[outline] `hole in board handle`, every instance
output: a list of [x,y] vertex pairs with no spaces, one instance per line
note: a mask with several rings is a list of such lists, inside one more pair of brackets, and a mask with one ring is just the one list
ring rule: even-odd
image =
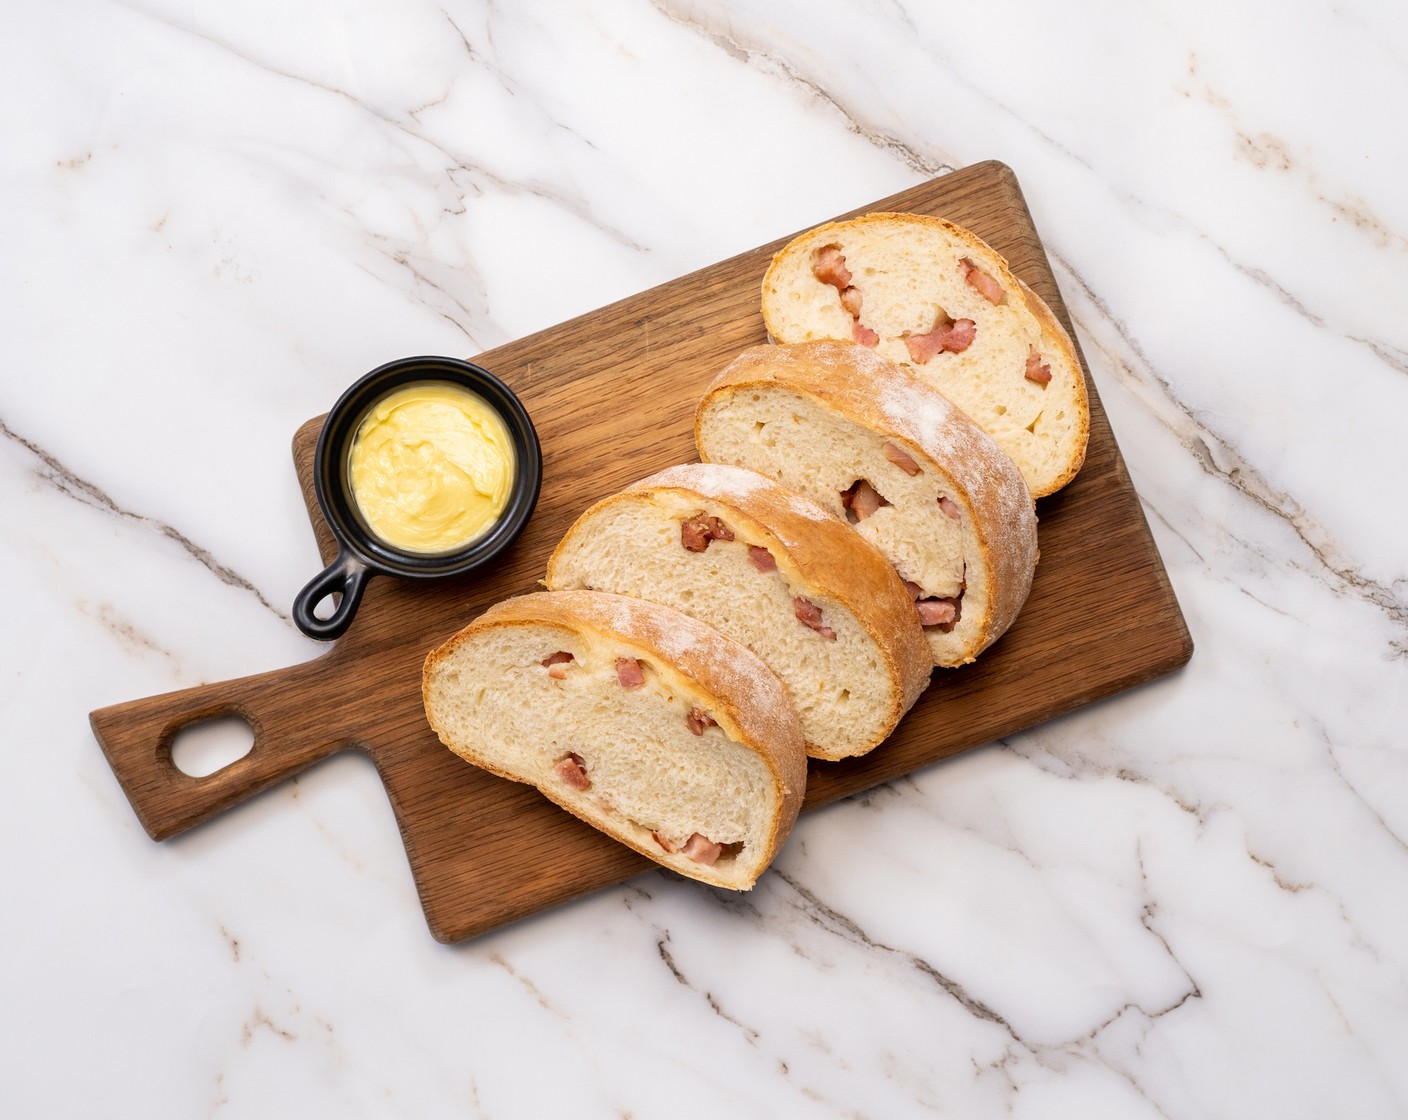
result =
[[195,778],[203,778],[219,771],[248,755],[253,746],[254,736],[253,729],[247,721],[237,716],[222,716],[193,723],[178,731],[170,746],[173,764],[185,775]]

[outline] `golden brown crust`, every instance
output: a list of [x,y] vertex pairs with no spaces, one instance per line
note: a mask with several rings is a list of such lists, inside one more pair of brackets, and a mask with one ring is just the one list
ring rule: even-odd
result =
[[[758,867],[763,869],[772,861],[796,820],[805,791],[807,762],[798,717],[784,688],[767,666],[747,649],[697,620],[653,603],[600,591],[534,592],[504,600],[489,609],[427,656],[422,675],[422,693],[428,718],[438,735],[430,693],[433,670],[460,645],[491,629],[521,626],[550,627],[568,634],[598,636],[636,649],[669,684],[708,701],[711,713],[728,737],[758,753],[772,775],[778,805]],[[533,784],[556,804],[656,862],[695,879],[735,889],[752,885],[735,883],[714,868],[666,853],[656,845],[643,843],[592,808],[563,795],[561,790]],[[452,744],[441,738],[460,757],[502,777],[523,782],[522,778],[492,765],[464,744]]]
[[766,344],[747,349],[720,372],[703,395],[696,411],[695,436],[702,458],[709,459],[702,432],[705,416],[714,402],[761,385],[801,393],[820,405],[895,442],[936,473],[952,481],[960,506],[966,507],[977,531],[982,562],[992,574],[988,609],[967,662],[993,642],[1012,624],[1026,599],[1037,558],[1034,502],[1016,467],[996,443],[939,393],[884,357],[854,343],[829,339],[789,345]]
[[831,760],[867,753],[880,744],[926,687],[934,663],[911,600],[894,568],[882,553],[840,520],[814,502],[752,471],[685,463],[656,473],[593,505],[569,530],[549,561],[547,583],[552,586],[557,559],[575,547],[574,535],[595,516],[624,501],[670,491],[726,508],[728,524],[749,541],[767,545],[792,586],[806,591],[808,598],[842,603],[864,628],[885,661],[890,679],[896,686],[888,698],[889,709],[883,731],[874,741],[844,756],[825,751],[825,744],[807,743],[811,756]]

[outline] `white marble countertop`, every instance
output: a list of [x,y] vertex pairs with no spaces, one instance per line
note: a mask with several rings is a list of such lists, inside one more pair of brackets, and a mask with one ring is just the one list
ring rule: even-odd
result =
[[[0,355],[1,714],[0,1114],[7,1116],[668,1117],[1395,1117],[1408,1115],[1408,520],[1403,517],[1408,374],[1408,132],[1375,114],[1408,98],[1408,25],[1393,4],[956,5],[819,3],[244,4],[79,1],[0,8]],[[456,947],[428,936],[391,811],[370,763],[347,753],[177,840],[155,845],[140,828],[88,728],[92,708],[315,657],[288,612],[317,559],[287,450],[292,432],[368,368],[410,353],[474,354],[952,169],[992,158],[1017,171],[1198,650],[1182,672],[805,818],[758,889],[736,900],[658,872]]]

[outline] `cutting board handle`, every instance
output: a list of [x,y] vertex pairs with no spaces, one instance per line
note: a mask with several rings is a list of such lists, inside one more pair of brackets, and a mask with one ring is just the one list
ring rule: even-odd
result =
[[[324,674],[319,660],[239,679],[203,685],[103,708],[90,713],[91,726],[140,822],[154,840],[163,840],[192,827],[349,745],[348,738],[328,721],[326,709],[310,703]],[[228,715],[245,720],[253,731],[253,743],[247,754],[213,773],[197,778],[180,771],[172,757],[172,745],[183,728]]]

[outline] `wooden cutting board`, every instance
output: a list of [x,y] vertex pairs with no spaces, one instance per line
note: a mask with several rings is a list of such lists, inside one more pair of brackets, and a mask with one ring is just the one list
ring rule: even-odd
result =
[[[145,829],[157,841],[180,833],[336,751],[358,748],[372,757],[392,802],[430,929],[442,942],[464,939],[655,866],[550,804],[532,789],[490,776],[463,762],[440,745],[422,715],[419,674],[425,654],[492,603],[535,588],[555,543],[587,505],[656,469],[695,459],[691,422],[697,399],[714,374],[742,349],[766,340],[758,305],[760,281],[772,254],[794,234],[474,358],[506,381],[522,398],[537,426],[544,452],[544,484],[534,520],[494,573],[430,584],[373,579],[351,629],[324,655],[302,665],[108,707],[91,713],[92,728]],[[1094,388],[1090,384],[1091,430],[1086,466],[1070,487],[1039,503],[1041,559],[1029,601],[1011,631],[974,665],[936,672],[929,689],[886,744],[864,759],[811,765],[806,801],[809,810],[1173,671],[1191,656],[1191,640]],[[893,209],[944,216],[979,233],[1072,327],[1016,179],[1008,167],[990,161],[946,175],[853,212]],[[205,778],[188,777],[171,762],[171,741],[192,722],[237,715],[254,728],[254,746],[244,758]],[[314,498],[310,469],[320,418],[304,423],[292,440],[295,463],[323,561],[336,552]]]

